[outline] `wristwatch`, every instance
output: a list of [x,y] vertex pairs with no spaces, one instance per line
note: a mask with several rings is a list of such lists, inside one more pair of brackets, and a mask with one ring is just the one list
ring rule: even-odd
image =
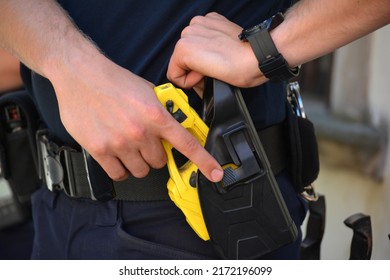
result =
[[239,35],[240,40],[249,42],[258,61],[260,70],[269,80],[277,82],[286,81],[299,75],[300,65],[291,69],[281,53],[280,54],[275,45],[269,32],[278,26],[284,19],[283,13],[277,13],[277,14],[268,19],[263,22],[248,29],[244,29]]

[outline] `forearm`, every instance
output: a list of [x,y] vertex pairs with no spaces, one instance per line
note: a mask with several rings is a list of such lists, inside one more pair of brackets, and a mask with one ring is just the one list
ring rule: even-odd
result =
[[100,51],[95,44],[78,29],[68,15],[56,1],[52,0],[36,0],[32,1],[18,0],[0,0],[0,44],[7,50],[14,55],[22,62],[35,72],[49,79],[53,85],[58,99],[60,110],[63,99],[72,97],[73,92],[64,89],[79,79],[91,81],[96,76],[98,71],[105,71],[101,68],[102,63],[113,65]]
[[291,66],[295,66],[309,61],[326,54],[371,32],[389,23],[390,23],[390,0],[367,0],[363,1],[355,0],[301,0],[285,14],[285,21],[271,33],[276,46]]
[[1,48],[0,49],[0,94],[5,93],[12,90],[17,89],[22,87],[22,83],[19,71],[19,61]]
[[21,80],[18,71],[17,73],[8,71],[0,71],[0,95],[8,92],[14,90],[18,89],[22,87],[22,82]]
[[57,73],[59,69],[72,59],[76,59],[82,54],[96,55],[98,52],[91,42],[81,34],[60,6],[54,0],[27,1],[21,0],[0,0],[0,45],[9,51],[25,64],[36,72],[49,78]]

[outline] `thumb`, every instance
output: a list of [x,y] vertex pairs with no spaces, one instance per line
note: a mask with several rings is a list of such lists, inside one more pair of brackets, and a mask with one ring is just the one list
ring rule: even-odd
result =
[[182,65],[178,61],[173,58],[171,58],[171,59],[168,66],[167,73],[167,78],[173,83],[178,86],[178,87],[187,89],[191,88],[199,83],[204,77],[204,75],[203,75],[198,72],[191,70],[186,67]]

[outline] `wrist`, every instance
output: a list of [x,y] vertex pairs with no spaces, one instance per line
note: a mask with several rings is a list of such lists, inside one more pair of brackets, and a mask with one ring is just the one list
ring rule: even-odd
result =
[[273,29],[270,33],[270,35],[275,45],[279,52],[283,54],[283,56],[289,67],[293,68],[298,66],[301,64],[297,56],[297,52],[291,47],[293,41],[290,39],[295,36],[293,36],[294,31],[290,30],[287,29],[288,25],[288,21],[287,19],[279,25],[278,28]]
[[283,14],[279,13],[274,16],[264,21],[263,22],[248,29],[243,30],[239,37],[243,41],[249,42],[250,45],[257,59],[260,70],[265,77],[272,81],[277,82],[287,81],[292,78],[297,77],[299,73],[300,67],[290,67],[284,57],[277,48],[270,34],[270,32],[280,25],[284,19]]
[[96,72],[99,71],[99,66],[103,60],[107,60],[107,59],[92,42],[81,34],[69,34],[63,41],[58,44],[61,48],[58,48],[49,56],[45,63],[42,63],[42,69],[43,75],[51,81],[54,86],[62,85],[66,86],[66,83],[74,83],[75,79],[89,79],[94,77]]
[[245,75],[238,75],[239,78],[243,80],[239,81],[240,87],[252,87],[257,86],[264,83],[268,81],[268,80],[264,75],[259,68],[258,60],[257,59],[249,43],[250,42],[242,42],[243,45],[244,43],[245,49],[245,54],[241,57],[245,58],[244,63],[241,64],[244,66],[242,70]]

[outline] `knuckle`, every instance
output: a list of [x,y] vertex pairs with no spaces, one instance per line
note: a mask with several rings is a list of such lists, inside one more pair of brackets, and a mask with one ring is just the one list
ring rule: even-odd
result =
[[109,146],[107,142],[103,140],[101,141],[95,141],[91,143],[90,142],[89,148],[90,154],[93,154],[99,157],[102,156],[106,155],[109,151]]
[[127,179],[127,178],[129,174],[126,170],[124,170],[120,172],[116,171],[117,172],[113,173],[108,174],[111,179],[115,181],[122,181],[126,179]]
[[111,146],[114,151],[122,150],[126,145],[127,143],[126,138],[121,135],[115,135],[117,136],[113,136],[110,143],[110,148]]
[[212,17],[221,16],[216,12],[210,12],[206,14],[206,17]]
[[[122,140],[125,141],[127,143],[131,140],[138,142],[143,142],[146,136],[146,130],[143,126],[134,124],[129,127],[128,132],[129,133],[128,138],[126,137]],[[121,142],[118,143],[121,144]],[[124,144],[123,142],[122,144]]]
[[190,137],[186,142],[185,145],[186,143],[184,150],[182,151],[188,155],[192,155],[191,154],[195,153],[200,146],[200,144],[194,137]]
[[161,125],[165,123],[167,121],[167,117],[168,115],[164,107],[162,106],[151,106],[147,108],[147,115],[151,122],[157,124],[157,125]]
[[155,158],[153,163],[150,163],[150,166],[153,168],[158,169],[162,168],[166,165],[167,161],[167,158],[165,153],[160,156]]
[[136,178],[143,178],[147,176],[150,170],[150,168],[148,167],[142,167],[144,168],[139,168],[131,170],[130,171],[132,175]]
[[183,30],[181,36],[182,36],[176,44],[175,48],[175,52],[179,52],[181,56],[176,58],[177,59],[180,61],[183,61],[183,56],[187,55],[188,51],[189,48],[191,47],[190,42],[191,42],[189,38],[187,37],[189,34],[189,33],[188,29],[184,29],[186,30]]
[[182,39],[189,35],[191,32],[191,27],[189,26],[185,27],[181,32],[181,40],[178,41],[176,45],[177,46],[182,46],[180,45],[184,42],[183,41]]
[[194,16],[191,20],[189,25],[200,24],[204,21],[204,16],[203,16],[197,15],[199,16]]

